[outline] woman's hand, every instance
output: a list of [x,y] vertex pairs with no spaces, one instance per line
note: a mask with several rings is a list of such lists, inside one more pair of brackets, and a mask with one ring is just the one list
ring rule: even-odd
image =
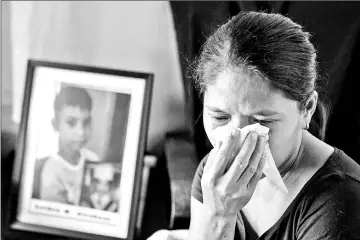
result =
[[237,213],[248,203],[254,191],[257,184],[261,177],[265,162],[265,158],[262,158],[266,141],[264,136],[260,136],[254,132],[249,132],[241,147],[239,142],[240,136],[240,131],[236,129],[220,144],[217,144],[214,149],[210,152],[206,163],[201,181],[203,196],[203,205],[213,216],[236,218]]

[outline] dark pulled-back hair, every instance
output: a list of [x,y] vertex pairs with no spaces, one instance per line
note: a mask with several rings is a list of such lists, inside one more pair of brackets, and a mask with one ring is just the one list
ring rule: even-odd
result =
[[236,71],[240,69],[249,70],[256,74],[269,83],[271,89],[277,91],[281,91],[293,99],[299,102],[299,109],[303,110],[310,95],[316,90],[319,94],[317,106],[310,125],[309,131],[320,139],[324,140],[326,127],[328,116],[328,105],[322,100],[323,96],[323,88],[321,85],[324,79],[318,78],[318,68],[316,58],[316,50],[309,40],[310,34],[304,31],[301,25],[284,16],[279,14],[259,12],[241,12],[221,26],[210,36],[202,47],[201,53],[195,62],[194,75],[196,88],[202,96],[207,86],[213,82],[219,73],[229,70]]
[[54,104],[54,108],[56,115],[65,106],[70,106],[77,107],[91,111],[92,107],[92,100],[90,96],[87,91],[81,88],[71,86],[67,86],[67,87],[62,88],[55,98]]

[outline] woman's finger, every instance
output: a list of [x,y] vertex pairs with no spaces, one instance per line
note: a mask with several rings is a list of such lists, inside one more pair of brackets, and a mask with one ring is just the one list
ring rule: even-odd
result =
[[223,142],[217,142],[213,149],[210,151],[206,160],[205,166],[204,167],[204,171],[209,171],[209,169],[211,169],[213,164],[214,164],[215,161],[216,163],[216,157],[222,143]]
[[256,172],[250,180],[247,186],[251,189],[255,189],[256,186],[258,182],[261,178],[263,174],[263,170],[266,162],[266,157],[264,153],[263,153],[261,157],[261,159],[258,165],[258,168]]
[[238,129],[239,133],[237,134],[239,134],[238,138],[234,143],[234,147],[231,153],[229,160],[228,160],[224,170],[225,174],[228,171],[233,163],[241,148],[240,140],[242,136],[241,137],[241,133]]
[[226,172],[227,178],[231,181],[237,181],[247,166],[249,162],[251,156],[256,146],[257,138],[258,138],[258,134],[254,132],[248,134],[239,152],[235,158],[227,173]]
[[233,161],[235,154],[233,154],[234,150],[235,147],[239,140],[240,132],[239,130],[235,129],[227,136],[227,137],[222,143],[219,150],[215,160],[212,164],[210,171],[212,171],[215,176],[223,175],[227,166],[229,161]]
[[239,180],[245,184],[248,184],[251,178],[256,174],[258,174],[258,166],[263,154],[265,146],[266,141],[264,136],[260,136],[258,139],[256,147],[253,152],[251,157],[249,163],[241,176]]

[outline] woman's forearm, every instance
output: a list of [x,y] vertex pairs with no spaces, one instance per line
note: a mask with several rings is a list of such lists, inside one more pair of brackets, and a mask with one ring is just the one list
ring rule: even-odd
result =
[[212,214],[203,211],[200,218],[191,224],[188,237],[188,240],[229,240],[234,238],[234,234],[236,223],[236,216],[227,217],[221,216],[216,216]]

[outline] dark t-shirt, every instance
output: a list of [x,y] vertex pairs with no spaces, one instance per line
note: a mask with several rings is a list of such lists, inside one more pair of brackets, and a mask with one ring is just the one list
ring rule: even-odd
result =
[[[262,235],[258,237],[246,219],[242,212],[238,213],[235,235],[234,239],[249,240],[259,239],[264,240],[289,240],[293,239],[310,240],[332,240],[339,239],[360,240],[360,166],[342,151],[336,148],[334,152],[325,163],[305,185],[280,218],[271,228]],[[207,157],[205,157],[199,165],[194,178],[192,189],[192,196],[199,201],[202,202],[201,178]]]

